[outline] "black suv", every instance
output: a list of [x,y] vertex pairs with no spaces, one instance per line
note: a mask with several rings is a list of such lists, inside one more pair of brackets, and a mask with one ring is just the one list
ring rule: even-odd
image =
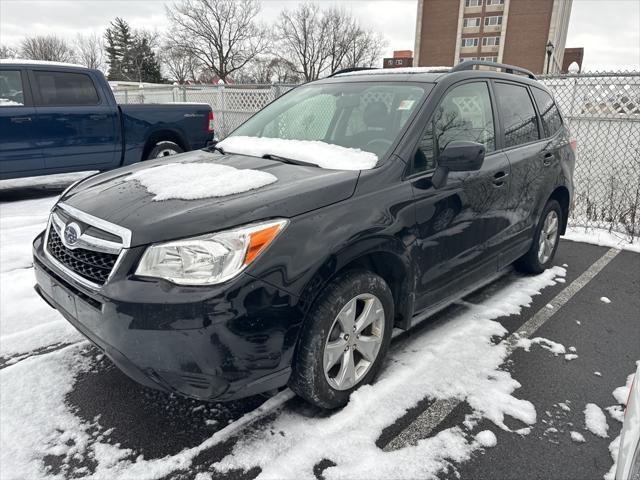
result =
[[210,149],[152,161],[89,177],[64,192],[51,213],[47,228],[33,243],[38,292],[128,375],[144,385],[204,400],[229,400],[288,386],[311,403],[328,408],[344,405],[353,389],[372,381],[381,368],[394,328],[406,329],[494,278],[513,262],[523,272],[538,273],[551,266],[560,236],[564,232],[573,189],[574,144],[550,93],[530,72],[511,66],[469,61],[450,69],[370,70],[345,72],[295,88],[250,118],[227,138]]

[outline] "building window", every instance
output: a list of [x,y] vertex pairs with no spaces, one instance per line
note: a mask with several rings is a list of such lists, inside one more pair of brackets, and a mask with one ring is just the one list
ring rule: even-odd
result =
[[478,59],[478,57],[460,57],[459,62],[460,63],[464,62],[465,61],[472,61],[470,60],[477,61]]
[[489,56],[487,57],[480,57],[480,60],[483,61],[493,62],[496,63],[497,61],[497,57],[495,56]]
[[472,17],[468,18],[464,18],[463,21],[463,27],[479,27],[480,25],[480,18],[478,17]]
[[482,46],[499,46],[500,44],[500,37],[494,36],[496,37],[484,37],[482,40]]
[[401,59],[396,59],[395,62],[396,65],[400,65],[400,67],[403,63],[403,60]]
[[477,37],[475,38],[463,38],[462,41],[462,47],[477,47],[479,43],[479,39]]
[[502,16],[487,16],[489,17],[485,17],[485,26],[494,26],[501,25],[502,23]]
[[465,7],[474,7],[481,6],[482,4],[482,0],[465,0]]
[[504,0],[486,0],[486,4],[487,6],[498,5],[504,5]]
[[388,59],[387,61],[387,65],[392,66],[393,64],[393,59]]

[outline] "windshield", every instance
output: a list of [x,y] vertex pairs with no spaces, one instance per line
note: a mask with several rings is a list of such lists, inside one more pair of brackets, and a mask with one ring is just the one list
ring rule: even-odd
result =
[[[262,145],[275,145],[290,144],[286,156],[276,151],[266,153],[300,159],[300,155],[295,155],[297,143],[299,152],[304,151],[304,160],[323,166],[322,162],[313,160],[313,150],[326,157],[327,148],[309,148],[310,146],[321,147],[331,145],[353,150],[359,149],[374,159],[370,169],[386,154],[411,115],[419,105],[430,85],[424,84],[358,82],[329,84],[308,85],[299,87],[267,106],[234,131],[222,144],[240,146],[241,140],[248,143],[246,137],[261,137],[265,139],[278,139],[286,142],[261,141]],[[333,155],[331,168],[354,169],[354,156],[345,151],[345,155]],[[332,152],[344,151],[333,146]],[[244,152],[228,148],[235,153]]]

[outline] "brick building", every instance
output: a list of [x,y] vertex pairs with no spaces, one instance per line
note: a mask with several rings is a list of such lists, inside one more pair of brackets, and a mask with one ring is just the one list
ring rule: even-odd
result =
[[578,66],[578,72],[582,72],[582,66],[584,54],[584,50],[581,46],[580,48],[565,48],[561,73],[568,73],[570,65],[575,62]]
[[547,63],[551,73],[560,71],[564,53],[572,0],[418,0],[414,64],[418,66],[446,66],[472,59],[514,64],[528,69],[536,73],[547,73]]
[[393,52],[393,57],[383,59],[383,68],[396,68],[413,67],[413,52],[410,50],[398,50]]

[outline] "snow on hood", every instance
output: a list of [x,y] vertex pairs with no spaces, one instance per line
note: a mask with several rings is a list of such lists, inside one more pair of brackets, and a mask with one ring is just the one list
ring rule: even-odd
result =
[[136,180],[154,195],[153,201],[158,201],[174,199],[191,200],[232,195],[263,187],[277,181],[277,177],[269,173],[250,169],[239,169],[224,165],[212,163],[171,163],[146,169],[133,173],[126,178],[126,182]]
[[318,141],[296,140],[260,137],[231,136],[217,144],[226,152],[262,157],[268,154],[294,159],[314,164],[326,169],[347,170],[361,170],[374,168],[378,161],[377,155],[373,153],[354,148],[350,148]]

